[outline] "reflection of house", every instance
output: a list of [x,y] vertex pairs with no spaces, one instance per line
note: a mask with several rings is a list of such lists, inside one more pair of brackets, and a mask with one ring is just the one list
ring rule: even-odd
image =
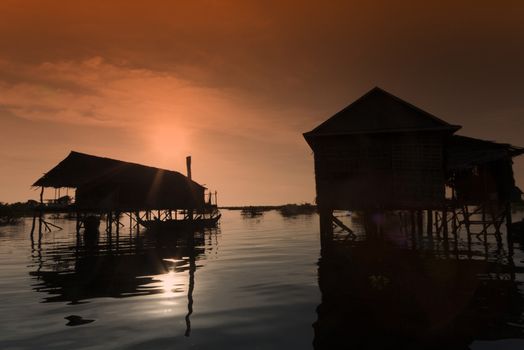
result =
[[[502,144],[453,135],[460,127],[446,122],[378,88],[374,88],[363,96],[311,131],[303,134],[314,153],[317,202],[321,216],[321,224],[328,232],[331,226],[332,210],[337,209],[374,211],[379,210],[403,210],[418,211],[421,218],[424,210],[428,210],[428,219],[432,218],[431,210],[442,210],[444,218],[449,206],[480,205],[487,201],[498,201],[497,207],[506,208],[514,183],[512,169],[512,157],[524,153],[524,149]],[[456,195],[451,203],[446,196],[446,185],[452,186]]]
[[[144,237],[137,238],[132,244],[127,240],[123,240],[119,243],[109,241],[99,245],[77,247],[69,245],[56,248],[49,252],[43,250],[41,255],[35,256],[35,265],[40,266],[37,270],[30,273],[39,282],[33,285],[33,290],[50,294],[44,300],[48,302],[69,302],[76,303],[95,298],[110,297],[118,298],[161,293],[166,292],[162,287],[154,286],[156,276],[165,274],[170,271],[177,273],[188,271],[191,275],[196,269],[196,260],[200,256],[204,255],[206,242],[202,234],[179,237],[175,235]],[[46,254],[52,254],[53,258],[48,258]],[[70,253],[76,250],[75,254]]]
[[468,350],[473,340],[491,340],[503,338],[522,338],[521,319],[524,303],[515,278],[515,272],[522,272],[504,259],[457,259],[434,252],[402,249],[384,241],[368,240],[359,242],[336,241],[322,249],[322,254],[319,264],[319,285],[323,300],[317,309],[318,318],[314,325],[315,334],[314,349],[447,349]]

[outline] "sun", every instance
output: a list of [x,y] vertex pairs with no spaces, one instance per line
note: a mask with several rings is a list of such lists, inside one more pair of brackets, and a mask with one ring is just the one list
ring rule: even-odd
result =
[[149,152],[154,157],[155,163],[168,168],[173,168],[173,164],[183,164],[185,157],[191,153],[191,131],[188,129],[181,126],[172,125],[168,121],[164,124],[158,124],[149,126],[146,131],[147,133],[147,147],[149,148]]

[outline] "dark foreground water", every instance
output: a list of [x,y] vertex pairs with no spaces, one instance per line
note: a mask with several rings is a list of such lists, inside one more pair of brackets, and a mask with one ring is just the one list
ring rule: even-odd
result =
[[256,218],[243,218],[238,211],[225,210],[219,229],[199,233],[193,238],[130,232],[128,227],[123,227],[118,238],[107,239],[105,233],[100,233],[99,242],[83,239],[77,242],[74,221],[65,219],[51,220],[65,230],[44,233],[40,243],[37,235],[30,239],[31,219],[18,226],[0,227],[0,349],[313,349],[388,349],[399,348],[524,349],[524,327],[523,252],[518,241],[512,256],[505,243],[488,236],[488,243],[474,236],[470,245],[464,236],[446,243],[439,239],[413,238],[407,233],[392,229],[379,238],[365,235],[359,225],[348,217],[341,217],[357,231],[358,237],[354,239],[339,233],[335,242],[320,249],[317,215],[286,218],[273,211]]

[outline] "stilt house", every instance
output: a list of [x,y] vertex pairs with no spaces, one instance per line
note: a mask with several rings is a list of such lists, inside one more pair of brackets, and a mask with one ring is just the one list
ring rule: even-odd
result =
[[83,211],[104,212],[110,211],[131,212],[147,210],[176,209],[199,209],[205,207],[205,193],[206,188],[182,174],[175,171],[166,170],[118,160],[94,156],[73,151],[66,158],[36,181],[33,186],[44,188],[72,188],[76,189],[75,209]]
[[366,94],[311,131],[303,135],[314,152],[317,198],[318,207],[354,210],[395,209],[409,209],[442,207],[445,197],[445,171],[444,148],[446,141],[460,126],[452,125],[378,88],[374,88]]
[[[427,211],[427,232],[431,234],[434,209],[436,231],[443,230],[447,235],[447,225],[451,222],[454,230],[464,223],[469,234],[472,215],[481,214],[483,219],[475,222],[482,224],[484,235],[491,224],[499,235],[500,224],[506,219],[509,228],[511,221],[510,203],[515,189],[512,166],[512,158],[524,153],[524,148],[461,136],[453,135],[461,126],[452,125],[404,101],[379,88],[375,88],[309,132],[303,134],[314,153],[317,202],[321,218],[321,229],[331,230],[332,222],[338,222],[331,216],[334,209],[367,211],[402,210],[411,212],[412,226],[422,230],[423,212]],[[418,224],[413,223],[416,210]],[[472,213],[468,206],[477,206]]]

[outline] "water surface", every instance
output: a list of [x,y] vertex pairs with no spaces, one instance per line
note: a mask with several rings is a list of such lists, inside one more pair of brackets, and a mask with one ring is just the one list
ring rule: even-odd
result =
[[317,215],[284,218],[275,210],[253,218],[242,217],[238,211],[224,210],[220,228],[199,233],[192,238],[131,232],[127,226],[121,228],[118,238],[114,234],[110,241],[102,231],[98,243],[76,237],[74,219],[48,219],[64,229],[30,237],[31,220],[27,219],[19,226],[0,227],[0,349],[305,349],[417,347],[430,344],[461,349],[520,349],[524,347],[522,251],[518,241],[511,257],[505,243],[488,236],[488,242],[474,236],[470,244],[463,236],[446,244],[438,238],[418,237],[393,229],[377,240],[364,233],[358,223],[340,213],[341,218],[357,232],[356,238],[338,232],[334,244],[321,250]]

